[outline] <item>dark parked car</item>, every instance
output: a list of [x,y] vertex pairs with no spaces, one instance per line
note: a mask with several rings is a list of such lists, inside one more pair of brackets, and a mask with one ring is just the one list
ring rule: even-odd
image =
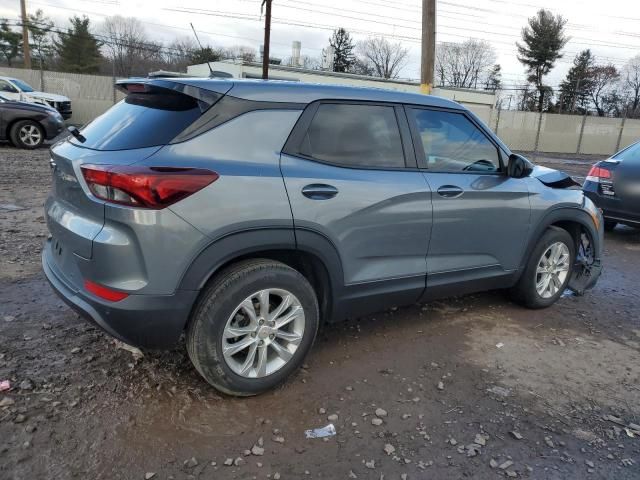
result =
[[7,140],[17,147],[28,149],[34,149],[40,147],[44,141],[52,139],[62,132],[65,126],[63,117],[56,109],[43,105],[10,100],[0,95],[0,140]]
[[617,153],[610,158],[596,163],[589,172],[583,186],[584,193],[603,211],[606,230],[613,230],[618,223],[625,224],[633,227],[640,228],[640,142],[636,142]]
[[180,78],[120,81],[128,96],[81,131],[52,147],[53,188],[44,208],[51,236],[43,251],[43,268],[52,286],[68,304],[123,341],[142,347],[171,347],[186,330],[187,351],[195,367],[210,384],[229,394],[252,395],[276,386],[299,366],[312,346],[320,321],[334,321],[394,306],[464,293],[499,288],[510,289],[515,300],[530,308],[551,306],[568,286],[580,293],[594,284],[601,273],[602,214],[565,173],[537,167],[512,152],[471,112],[454,102],[437,97],[381,90],[295,83]]

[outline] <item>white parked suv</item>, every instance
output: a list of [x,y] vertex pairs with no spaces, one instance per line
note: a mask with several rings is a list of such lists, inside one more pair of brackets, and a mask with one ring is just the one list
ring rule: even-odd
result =
[[21,80],[9,77],[0,77],[0,94],[6,99],[46,105],[54,108],[59,111],[64,119],[69,119],[72,115],[71,102],[68,97],[61,95],[37,91],[27,83]]

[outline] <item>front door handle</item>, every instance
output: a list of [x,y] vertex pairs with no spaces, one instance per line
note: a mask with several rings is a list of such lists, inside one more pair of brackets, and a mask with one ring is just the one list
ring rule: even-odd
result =
[[457,186],[453,185],[443,185],[437,189],[437,193],[441,196],[445,198],[455,198],[459,197],[464,193],[463,189]]
[[311,184],[305,186],[302,190],[302,194],[307,197],[314,200],[324,200],[332,198],[336,196],[339,190],[333,186],[325,184]]

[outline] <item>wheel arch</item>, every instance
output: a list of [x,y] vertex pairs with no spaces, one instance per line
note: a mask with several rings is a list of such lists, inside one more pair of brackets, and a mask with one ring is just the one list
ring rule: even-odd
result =
[[21,121],[31,121],[37,124],[42,130],[44,136],[46,137],[46,130],[44,126],[38,119],[23,117],[20,117],[12,119],[7,122],[5,134],[7,139],[9,139],[14,125]]
[[[599,267],[602,245],[602,241],[601,230],[596,227],[592,218],[587,212],[579,208],[567,207],[561,207],[548,212],[532,231],[525,253],[521,261],[520,269],[520,275],[524,271],[527,263],[535,247],[545,231],[551,227],[559,228],[568,232],[574,240],[574,246],[576,253],[578,250],[581,234],[584,230],[588,233],[595,247],[594,252],[596,263]],[[576,287],[570,282],[569,287],[581,294],[585,290],[582,286]]]
[[202,290],[219,272],[236,262],[253,258],[261,258],[279,261],[300,272],[311,284],[317,294],[322,317],[327,318],[333,315],[337,290],[343,280],[341,263],[336,249],[330,241],[321,235],[314,232],[298,231],[294,233],[293,229],[273,228],[237,232],[225,236],[212,242],[201,251],[192,261],[182,277],[178,288],[182,290]]

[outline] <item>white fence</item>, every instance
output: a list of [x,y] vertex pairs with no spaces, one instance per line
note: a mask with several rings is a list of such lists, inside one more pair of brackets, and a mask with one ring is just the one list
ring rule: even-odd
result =
[[[477,113],[500,137],[511,149],[523,151],[534,151],[550,153],[569,153],[608,155],[640,139],[640,120],[634,119],[610,118],[504,110],[490,109],[484,105],[465,105]],[[9,68],[0,68],[0,75],[22,79],[37,89],[64,95],[71,99],[73,111],[72,124],[85,124],[102,113],[124,96],[114,88],[114,78],[107,76],[89,75]]]
[[509,147],[515,150],[561,153],[609,155],[640,139],[640,120],[636,119],[613,118],[590,116],[584,116],[504,110],[493,110],[489,125]]

